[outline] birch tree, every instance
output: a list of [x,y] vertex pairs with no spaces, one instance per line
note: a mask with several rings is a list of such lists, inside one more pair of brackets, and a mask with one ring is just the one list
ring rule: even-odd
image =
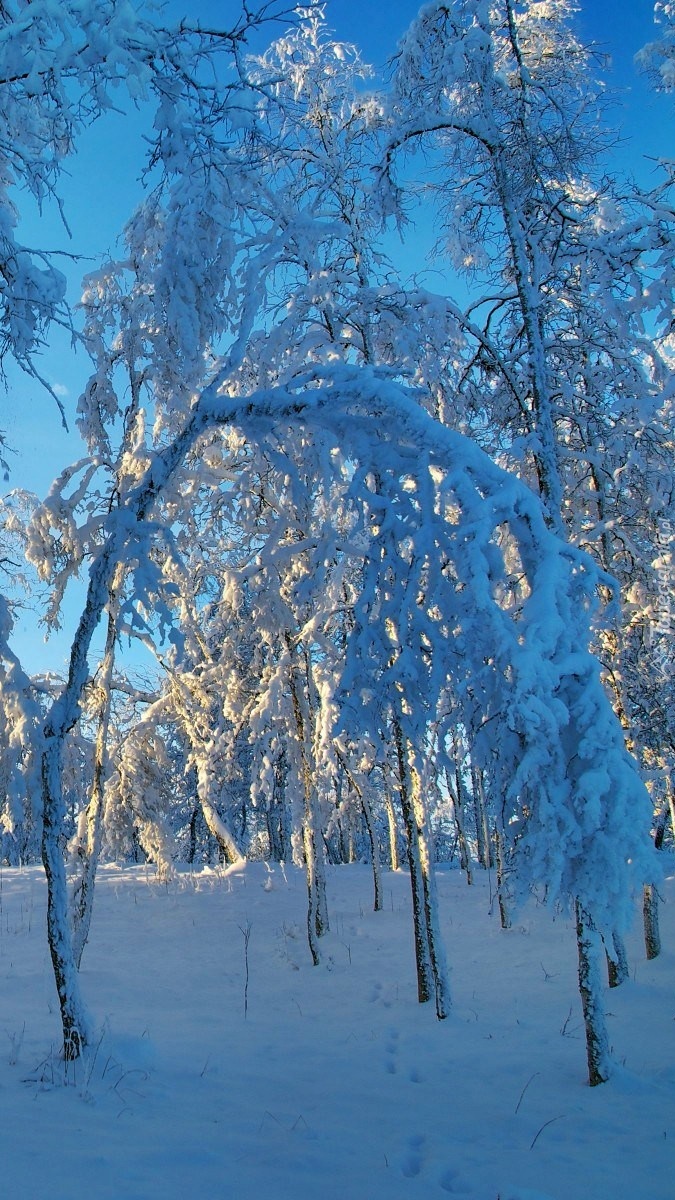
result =
[[[378,276],[379,265],[363,232],[360,183],[375,151],[366,134],[381,127],[381,103],[325,99],[323,65],[345,62],[345,51],[321,45],[311,17],[308,26],[241,70],[219,113],[221,138],[210,139],[194,171],[195,141],[179,104],[163,108],[161,146],[171,169],[126,229],[126,260],[106,265],[88,284],[89,335],[96,367],[80,408],[91,454],[68,478],[77,481],[63,520],[81,561],[90,563],[87,598],[73,641],[68,678],[46,717],[42,776],[51,942],[67,1057],[77,1057],[88,1035],[67,913],[62,853],[64,752],[90,676],[91,644],[123,568],[126,590],[119,618],[156,642],[179,668],[187,628],[174,573],[187,558],[174,535],[192,506],[206,501],[257,531],[235,568],[251,593],[276,571],[279,582],[260,614],[284,613],[265,661],[270,671],[260,727],[284,707],[285,728],[296,730],[285,759],[301,781],[311,940],[321,915],[320,855],[310,843],[325,783],[315,767],[340,762],[336,746],[393,744],[407,815],[409,857],[417,873],[415,910],[421,990],[445,1017],[450,998],[435,902],[432,851],[422,787],[434,730],[450,693],[475,764],[500,797],[499,829],[510,834],[522,889],[536,888],[581,915],[580,945],[626,924],[634,891],[653,875],[648,800],[601,687],[598,666],[587,648],[599,587],[610,583],[588,557],[562,539],[554,502],[561,483],[544,364],[520,355],[534,433],[529,449],[545,502],[439,418],[447,392],[442,370],[463,336],[454,306]],[[119,370],[144,389],[120,489],[105,446],[126,419]],[[531,281],[523,280],[527,345],[534,360],[543,338]],[[592,1083],[607,1075],[607,1048],[599,1035],[593,1047]],[[105,503],[88,510],[86,492],[101,471]],[[514,568],[522,581],[517,604],[504,600]],[[521,233],[509,225],[506,242],[524,254]],[[349,610],[349,636],[340,643],[338,623]],[[265,490],[266,512],[257,482],[263,472],[272,485]]]
[[[668,456],[668,422],[663,408],[668,370],[657,346],[643,333],[647,311],[663,316],[663,275],[652,299],[653,258],[667,242],[672,249],[672,211],[640,226],[596,169],[606,138],[598,122],[599,92],[589,73],[589,56],[571,29],[572,6],[564,0],[541,4],[460,0],[425,7],[403,40],[397,58],[393,100],[394,126],[388,144],[383,175],[384,190],[397,202],[396,163],[405,149],[423,145],[431,152],[437,178],[428,187],[443,217],[442,245],[471,284],[472,302],[458,320],[473,350],[455,372],[465,423],[525,476],[542,497],[551,527],[564,536],[604,548],[599,557],[607,571],[619,570],[630,538],[627,492],[617,478],[632,463],[634,439],[659,429],[648,478],[654,482]],[[653,532],[663,511],[653,491],[641,510]],[[601,1007],[598,996],[584,1011],[599,1020]],[[582,904],[578,924],[594,919]],[[590,945],[590,932],[580,940],[580,953]],[[619,710],[626,707],[626,695],[616,695]],[[609,636],[604,647],[618,646]]]
[[[55,6],[40,2],[29,5],[2,6],[0,101],[4,107],[8,136],[4,153],[1,233],[3,241],[3,351],[11,353],[19,364],[36,376],[34,352],[51,319],[67,320],[64,279],[44,254],[21,245],[15,235],[17,213],[9,189],[24,186],[40,204],[55,193],[62,162],[82,128],[111,104],[111,90],[119,84],[135,99],[154,99],[158,103],[151,163],[170,171],[176,165],[176,131],[188,127],[206,137],[218,86],[200,73],[205,60],[224,48],[236,66],[247,31],[277,11],[268,5],[262,14],[246,11],[231,31],[204,31],[185,22],[175,30],[159,28],[126,4]],[[47,748],[44,766],[43,860],[49,884],[48,934],[64,1022],[65,1056],[76,1056],[85,1035],[83,1010],[75,998],[63,865],[58,846],[63,817],[63,801],[60,789],[60,763],[63,733],[77,720],[76,707],[66,712],[54,710],[45,730]],[[225,85],[223,90],[226,101],[237,86]],[[22,55],[30,46],[30,66]]]
[[635,56],[639,66],[648,73],[658,89],[667,92],[675,91],[675,11],[671,0],[657,0],[654,6],[654,14],[658,27],[659,36],[645,45]]

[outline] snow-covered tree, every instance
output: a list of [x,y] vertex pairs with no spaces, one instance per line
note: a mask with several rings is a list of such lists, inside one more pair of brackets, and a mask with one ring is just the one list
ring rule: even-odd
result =
[[[122,829],[138,796],[152,802],[136,812],[152,843],[167,799],[148,760],[168,764],[161,722],[178,719],[196,771],[201,806],[216,816],[218,773],[246,714],[251,761],[260,763],[257,796],[295,792],[289,825],[308,874],[310,947],[316,961],[324,922],[322,835],[330,833],[336,780],[361,788],[362,764],[377,771],[401,800],[411,872],[420,999],[434,999],[439,1018],[448,1012],[449,991],[434,894],[433,847],[424,783],[442,762],[438,732],[448,714],[466,742],[473,769],[492,794],[495,819],[523,892],[536,887],[550,902],[576,907],[588,995],[587,946],[626,924],[633,892],[653,876],[648,800],[587,648],[599,588],[612,586],[591,560],[563,537],[563,476],[541,292],[565,276],[560,263],[547,275],[525,219],[530,186],[543,198],[541,246],[566,203],[581,226],[579,193],[566,197],[532,165],[532,132],[551,170],[570,142],[561,124],[526,115],[541,95],[529,78],[510,4],[495,40],[508,58],[495,70],[485,4],[459,5],[477,18],[469,37],[450,42],[465,71],[486,57],[491,68],[466,90],[475,100],[490,83],[492,122],[508,117],[506,82],[512,76],[516,114],[529,135],[508,154],[503,130],[493,156],[471,113],[472,137],[494,173],[478,190],[486,216],[482,233],[510,256],[505,278],[514,347],[509,364],[504,333],[497,363],[526,426],[525,456],[543,500],[447,423],[452,377],[475,330],[454,304],[401,284],[376,249],[383,209],[364,181],[375,172],[386,113],[362,88],[363,71],[351,49],[329,43],[314,12],[263,56],[246,62],[236,54],[237,79],[205,124],[187,122],[183,103],[162,106],[157,151],[166,173],[126,230],[126,257],[90,277],[85,295],[86,335],[95,366],[79,410],[89,455],[60,478],[32,525],[32,552],[53,573],[55,606],[73,564],[89,563],[88,595],[73,642],[68,679],[46,718],[42,777],[51,941],[67,1056],[77,1056],[87,1036],[66,899],[62,856],[64,755],[90,682],[92,636],[107,613],[110,641],[123,628],[155,643],[171,686],[129,736],[109,793]],[[398,145],[433,132],[419,123],[445,91],[399,88],[398,132],[389,136],[389,165]],[[534,23],[524,40],[547,65],[551,46],[545,10],[531,5]],[[607,1076],[607,1048],[592,1022],[588,1061],[592,1083]],[[435,36],[450,10],[437,5],[423,11],[436,61],[447,46]],[[416,50],[400,78],[418,80]],[[168,842],[150,848],[165,863]]]
[[675,91],[675,6],[671,0],[657,0],[654,7],[655,19],[659,28],[659,37],[646,44],[638,53],[636,59],[640,67],[648,73],[659,90],[670,92]]
[[[401,201],[395,170],[404,151],[424,146],[430,166],[427,194],[443,220],[439,246],[466,279],[470,300],[458,319],[467,347],[446,379],[446,394],[454,387],[454,412],[448,403],[448,419],[475,433],[485,447],[523,475],[542,496],[552,528],[595,554],[605,570],[617,576],[628,622],[636,590],[636,560],[651,596],[658,586],[654,569],[660,530],[672,520],[671,372],[661,339],[670,329],[673,299],[672,251],[675,226],[668,184],[652,196],[626,195],[601,175],[601,152],[609,140],[599,121],[600,93],[590,74],[590,57],[572,31],[573,6],[564,0],[542,3],[461,1],[425,6],[401,43],[397,61],[383,188],[395,205]],[[627,726],[635,714],[629,693],[639,691],[622,636],[613,630],[599,639],[617,709]]]
[[[212,143],[212,125],[239,90],[237,68],[248,31],[287,9],[268,4],[258,13],[245,8],[239,21],[229,30],[204,30],[185,21],[175,28],[163,28],[122,0],[100,5],[67,4],[56,6],[47,0],[2,6],[0,91],[7,131],[2,169],[2,203],[3,349],[34,375],[37,371],[33,355],[51,319],[66,320],[63,278],[43,253],[21,246],[15,235],[17,212],[10,190],[25,188],[39,204],[56,193],[59,171],[83,126],[111,105],[111,88],[122,85],[133,99],[156,101],[150,165],[157,173],[178,172],[185,161],[188,141],[191,162]],[[43,774],[47,802],[43,816],[43,859],[49,884],[48,929],[58,991],[62,1006],[66,1055],[77,1054],[84,1031],[81,1008],[70,1003],[73,973],[69,942],[64,870],[59,845],[63,815],[63,799],[58,778],[61,769],[52,762]],[[53,751],[60,760],[63,732],[77,720],[76,708],[61,712],[57,705],[46,725],[47,759]],[[217,72],[203,69],[224,51],[235,70],[233,79],[224,83]],[[79,692],[85,685],[84,676],[78,679]],[[90,473],[102,464],[88,465]],[[188,341],[181,341],[189,356]]]

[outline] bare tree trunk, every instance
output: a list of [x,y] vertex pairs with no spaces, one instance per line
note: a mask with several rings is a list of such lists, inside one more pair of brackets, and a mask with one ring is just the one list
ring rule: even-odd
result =
[[412,894],[418,986],[418,997],[421,1003],[426,1002],[434,996],[439,1020],[448,1016],[450,1009],[450,998],[444,950],[438,924],[438,909],[430,839],[421,791],[419,774],[412,762],[412,753],[403,733],[400,719],[396,714],[393,718],[393,729],[399,767],[401,804],[407,836]]
[[[128,523],[144,520],[158,496],[209,421],[207,401],[203,408],[196,407],[178,436],[153,458],[143,478],[124,504],[125,520],[116,524],[106,538],[90,568],[86,599],[72,643],[67,682],[52,704],[45,722],[42,767],[43,830],[41,848],[47,883],[47,922],[50,951],[59,1001],[66,1059],[77,1059],[87,1040],[87,1019],[80,992],[69,921],[65,866],[60,843],[63,832],[65,814],[62,787],[63,743],[77,720],[79,702],[88,678],[88,659],[92,638],[108,602],[116,571],[125,553]],[[207,389],[201,397],[215,394]],[[209,388],[218,386],[214,380]]]
[[614,988],[620,986],[629,977],[629,970],[626,949],[622,936],[615,930],[612,936],[612,952],[606,947],[606,953],[609,987]]
[[398,825],[390,788],[385,774],[383,771],[383,782],[385,798],[385,805],[388,823],[389,837],[389,841],[390,863],[392,871],[398,871],[400,867],[398,836]]
[[380,853],[376,826],[371,804],[357,780],[351,771],[340,748],[336,743],[335,749],[338,759],[342,766],[350,785],[360,800],[368,835],[371,852],[371,859],[374,887],[374,911],[382,911],[382,897]]
[[286,783],[288,771],[288,764],[285,750],[282,751],[274,764],[272,797],[266,816],[271,857],[278,862],[291,860],[292,851],[289,808],[286,797]]
[[671,825],[671,831],[674,839],[675,837],[675,791],[672,786],[668,786],[667,793],[668,806],[669,810]]
[[311,822],[306,812],[303,824],[303,844],[305,863],[308,898],[307,923],[308,941],[311,956],[314,966],[319,965],[321,958],[318,944],[319,928],[319,909],[316,864],[317,855],[316,850],[316,843]]
[[119,593],[123,585],[125,572],[123,565],[117,564],[110,587],[105,648],[97,682],[100,699],[91,794],[86,813],[86,833],[84,845],[78,846],[78,859],[81,871],[80,876],[73,890],[72,906],[73,951],[78,970],[88,938],[93,910],[95,883],[101,847],[105,782],[108,770],[108,746],[119,605]]
[[471,771],[477,842],[478,857],[482,866],[487,870],[493,866],[492,845],[490,835],[482,774],[481,770],[472,764]]
[[600,939],[589,916],[579,901],[576,901],[576,929],[578,956],[578,975],[586,1038],[589,1084],[595,1086],[609,1079],[611,1066],[598,963]]
[[419,1003],[425,1003],[430,1001],[435,990],[428,935],[425,916],[423,871],[420,854],[417,826],[414,817],[402,731],[399,723],[395,718],[393,724],[399,771],[399,792],[406,838],[411,885],[416,965]]
[[195,806],[190,817],[189,828],[189,840],[188,863],[193,865],[196,854],[196,822],[199,811],[199,806]]
[[[658,957],[662,949],[659,924],[659,897],[657,889],[653,883],[644,886],[643,897],[643,919],[646,956],[649,960]],[[663,804],[656,820],[654,841],[656,850],[662,849],[667,819],[672,800],[672,792],[669,797],[670,805]]]
[[645,947],[647,959],[653,959],[659,956],[661,952],[661,942],[659,924],[659,912],[658,908],[659,902],[657,888],[652,884],[644,885],[643,900],[643,914]]
[[47,879],[47,929],[49,946],[59,1002],[63,1034],[63,1054],[67,1061],[77,1059],[88,1041],[88,1022],[79,987],[79,978],[74,954],[68,908],[68,899],[65,866],[60,841],[65,816],[62,795],[62,749],[65,730],[54,731],[49,724],[45,727],[45,746],[42,763],[43,829],[42,838],[42,859]]
[[209,745],[195,751],[195,761],[197,776],[197,794],[208,830],[216,840],[224,861],[229,865],[245,862],[245,858],[228,824],[219,813],[213,798],[213,783],[214,773]]
[[370,844],[374,892],[374,911],[381,911],[383,906],[382,895],[380,852],[376,826],[371,804],[367,797],[363,794],[362,799],[363,812]]
[[289,656],[289,682],[300,756],[304,803],[302,834],[308,896],[308,939],[310,951],[314,965],[318,965],[320,961],[318,939],[329,931],[329,925],[326,898],[326,885],[323,855],[316,829],[316,795],[306,731],[307,718],[303,712],[297,677],[297,654],[288,633],[285,638]]
[[419,788],[419,777],[415,771],[413,777],[413,801],[421,834],[420,839],[420,849],[422,860],[424,888],[425,913],[435,988],[436,1014],[439,1020],[447,1019],[451,1008],[449,984],[445,951],[441,934],[438,916],[439,909],[437,895],[432,843],[427,826],[426,816],[421,820],[420,807],[422,800]]
[[[78,847],[81,873],[73,892],[72,908],[73,952],[76,964],[79,970],[84,949],[88,939],[93,909],[95,882],[102,836],[103,800],[108,761],[108,738],[110,721],[112,677],[114,664],[117,623],[116,594],[117,588],[113,585],[109,609],[105,651],[100,670],[99,688],[100,702],[91,794],[86,813],[86,835],[83,846]],[[118,567],[116,582],[120,587],[122,571]]]
[[497,871],[497,891],[501,925],[502,929],[507,930],[513,925],[510,910],[510,898],[508,892],[507,875],[506,870],[503,839],[500,831],[495,828],[494,837]]
[[460,854],[460,868],[465,872],[467,885],[471,885],[473,881],[472,877],[470,853],[465,831],[464,816],[463,794],[461,790],[461,781],[457,764],[455,759],[455,786],[452,785],[449,768],[445,769],[446,784],[452,803],[454,817]]

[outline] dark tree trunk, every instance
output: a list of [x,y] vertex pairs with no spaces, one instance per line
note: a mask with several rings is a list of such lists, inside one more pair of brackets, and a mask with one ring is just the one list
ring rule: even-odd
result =
[[589,1084],[594,1087],[606,1081],[610,1073],[610,1059],[598,963],[600,939],[588,914],[578,900],[576,906],[576,929],[578,956],[578,976],[586,1039]]
[[612,952],[606,947],[606,952],[608,975],[608,982],[611,989],[620,986],[629,976],[628,960],[625,946],[622,936],[615,930],[612,936]]
[[645,947],[647,959],[653,959],[659,956],[661,952],[661,942],[659,924],[659,901],[657,889],[652,883],[644,886],[643,905],[643,914]]

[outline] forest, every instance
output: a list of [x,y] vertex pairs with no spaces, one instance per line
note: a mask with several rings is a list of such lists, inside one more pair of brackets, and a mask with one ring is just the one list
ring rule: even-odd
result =
[[[369,864],[374,910],[383,910],[387,872],[408,874],[418,999],[445,1021],[452,1004],[437,892],[437,864],[456,866],[470,887],[493,871],[502,928],[508,931],[528,896],[574,918],[589,1084],[603,1084],[613,1072],[604,993],[629,977],[625,938],[639,898],[649,959],[659,955],[659,888],[674,846],[673,563],[674,159],[663,157],[648,190],[609,165],[616,134],[599,56],[578,37],[572,0],[453,0],[424,4],[380,75],[331,32],[329,5],[245,4],[223,28],[210,12],[175,22],[128,0],[8,0],[0,5],[0,105],[4,111],[0,192],[0,355],[53,394],[54,418],[77,425],[82,453],[62,468],[45,498],[32,495],[14,476],[2,504],[2,590],[0,596],[0,859],[5,870],[41,863],[47,880],[47,938],[68,1063],[93,1044],[82,980],[99,870],[106,864],[148,863],[165,882],[185,865],[294,864],[306,879],[306,954],[320,967],[331,920],[325,878],[335,864]],[[59,205],[61,179],[84,131],[123,103],[136,107],[147,148],[143,194],[112,256],[85,275],[79,306],[72,305],[58,257],[22,240],[22,204]],[[68,625],[75,580],[83,596],[64,677],[25,669],[12,638],[18,611],[30,602],[47,631]],[[675,89],[675,5],[660,0],[635,66],[664,94]],[[49,383],[49,335],[58,325],[87,359],[88,381],[72,413]],[[434,292],[408,267],[421,221],[445,286]]]

